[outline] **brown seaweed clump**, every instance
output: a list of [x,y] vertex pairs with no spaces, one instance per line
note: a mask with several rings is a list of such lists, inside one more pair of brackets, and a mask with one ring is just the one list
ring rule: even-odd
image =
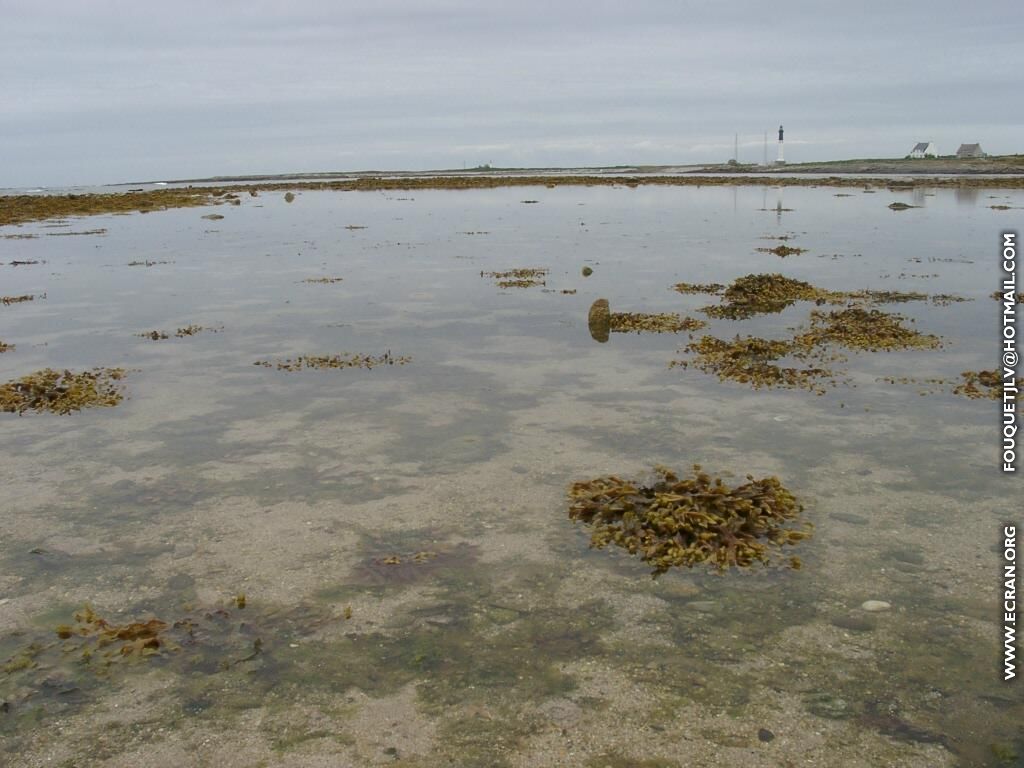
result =
[[342,282],[344,278],[338,277],[320,277],[318,278],[308,278],[303,280],[304,283],[319,284],[332,284]]
[[827,313],[816,310],[811,312],[811,330],[795,338],[796,345],[807,347],[834,345],[865,351],[887,351],[899,349],[935,349],[942,346],[941,338],[903,326],[904,316],[856,306]]
[[930,297],[930,303],[934,306],[948,306],[954,303],[962,303],[964,302],[973,301],[973,299],[952,294],[935,294]]
[[0,353],[8,352],[15,349],[15,345],[11,344],[3,343],[5,342],[0,341]]
[[726,289],[725,285],[716,283],[702,284],[688,283],[682,282],[674,285],[672,289],[683,294],[697,294],[704,293],[717,295]]
[[5,305],[9,305],[13,304],[26,302],[35,300],[35,295],[27,295],[13,296],[4,296],[0,297],[0,302]]
[[[191,324],[175,330],[174,337],[183,338],[193,336],[201,332],[206,331],[216,333],[223,329],[221,328],[208,328],[195,324]],[[169,338],[169,334],[163,331],[153,330],[155,331],[144,332],[137,335],[143,338],[154,340],[165,340]]]
[[699,310],[711,317],[738,320],[746,319],[757,314],[777,313],[799,301],[812,301],[819,305],[852,302],[879,304],[901,303],[917,301],[930,301],[937,306],[943,306],[968,299],[950,294],[938,294],[931,296],[923,292],[882,290],[835,291],[819,288],[806,282],[775,274],[751,274],[738,278],[729,286],[717,291],[711,289],[722,288],[716,284],[705,286],[682,283],[674,287],[682,293],[709,292],[716,292],[723,296],[723,304],[706,307]]
[[16,413],[21,414],[26,411],[47,412],[65,415],[89,407],[113,407],[123,400],[120,383],[126,372],[121,368],[96,368],[90,371],[76,373],[66,370],[62,372],[47,368],[16,380],[11,380],[0,386],[0,412]]
[[773,248],[757,248],[756,250],[760,252],[771,253],[782,258],[792,255],[797,255],[806,252],[807,249],[796,247],[792,247],[782,244]]
[[674,313],[658,313],[654,314],[640,313],[611,313],[609,317],[610,331],[619,333],[636,332],[676,333],[682,331],[691,331],[698,330],[707,326],[707,322],[696,318],[684,317]]
[[[612,542],[652,565],[655,577],[675,566],[686,567],[706,563],[720,570],[771,563],[773,552],[810,537],[810,523],[795,524],[804,508],[775,476],[756,480],[748,474],[746,483],[733,488],[703,472],[699,465],[694,465],[692,477],[681,480],[674,472],[662,467],[655,468],[656,477],[650,485],[644,485],[610,476],[573,484],[569,492],[570,503],[569,517],[592,526],[591,547],[603,548]],[[800,569],[800,560],[790,556],[785,562],[790,568]]]
[[[962,395],[971,399],[987,399],[998,400],[1003,398],[1003,379],[999,370],[987,370],[985,371],[966,371],[961,374],[964,381],[953,390],[954,394]],[[1018,391],[1024,388],[1024,379],[1017,379],[1016,384]]]
[[546,268],[519,268],[501,272],[481,272],[481,276],[496,279],[498,288],[526,288],[546,285],[545,277],[550,271]]
[[83,609],[74,614],[75,625],[61,625],[56,628],[56,633],[62,640],[81,639],[84,653],[87,659],[97,653],[109,660],[127,657],[145,657],[160,654],[162,649],[169,646],[160,635],[169,627],[167,623],[155,618],[144,621],[135,621],[120,625],[111,623],[97,615],[91,607],[87,605]]
[[721,305],[705,307],[700,310],[712,318],[745,319],[757,314],[780,312],[797,301],[813,301],[819,303],[839,303],[846,298],[844,294],[820,289],[806,282],[786,277],[780,274],[750,274],[736,279],[722,294],[724,301]]
[[72,236],[95,235],[104,235],[109,231],[105,228],[100,228],[91,230],[58,232],[52,232],[46,234],[49,236]]
[[256,361],[255,365],[293,372],[305,369],[312,369],[323,370],[327,369],[360,368],[370,369],[384,365],[405,365],[413,360],[408,356],[393,356],[390,350],[378,356],[359,354],[346,354],[327,356],[303,356],[274,363],[270,361]]
[[[735,337],[731,342],[708,335],[686,346],[682,351],[692,355],[692,359],[671,361],[670,367],[694,368],[717,376],[721,381],[730,380],[750,385],[756,390],[763,387],[804,389],[820,395],[824,394],[826,385],[836,386],[836,374],[827,366],[831,363],[846,360],[839,348],[867,351],[889,351],[899,349],[933,349],[943,346],[940,337],[920,332],[904,325],[905,317],[859,306],[853,306],[832,312],[812,311],[810,328],[785,340],[771,340],[758,337]],[[802,362],[802,366],[782,365],[780,361],[787,357]]]
[[1017,304],[1024,303],[1024,292],[1019,292],[1015,294],[1008,292],[995,291],[990,295],[994,300],[1003,302],[1007,300],[1007,294],[1011,295],[1010,301],[1015,301]]
[[808,351],[791,340],[772,340],[756,337],[740,337],[727,341],[708,335],[688,345],[684,351],[694,355],[693,360],[675,360],[670,363],[670,367],[694,367],[703,372],[716,375],[721,381],[730,380],[749,385],[755,389],[770,388],[805,389],[820,395],[825,392],[824,383],[834,383],[834,374],[830,369],[819,367],[797,367],[780,365],[778,361],[789,356],[804,356]]
[[877,304],[902,303],[917,301],[927,301],[929,298],[928,294],[914,291],[868,290],[862,290],[847,294],[847,298],[866,301]]

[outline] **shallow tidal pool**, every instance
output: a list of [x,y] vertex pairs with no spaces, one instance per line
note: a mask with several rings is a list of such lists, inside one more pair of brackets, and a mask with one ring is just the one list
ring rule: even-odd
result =
[[[261,192],[230,205],[0,227],[0,294],[36,298],[0,308],[0,384],[45,369],[124,368],[122,403],[61,415],[0,413],[0,763],[5,765],[430,766],[995,766],[1024,765],[1024,694],[1001,681],[1001,526],[1020,510],[1020,487],[999,472],[999,405],[954,394],[962,373],[997,367],[1001,233],[1024,203],[1021,190],[645,186],[396,192]],[[658,464],[687,471],[695,463],[732,483],[775,474],[798,499],[815,534],[793,548],[803,568],[674,569],[653,580],[650,565],[620,549],[589,549],[589,530],[568,518],[568,486],[598,476],[642,477]],[[677,282],[724,284],[758,273],[779,273],[829,291],[916,291],[930,298],[875,306],[942,340],[942,348],[843,353],[824,392],[747,385],[674,363],[702,336],[787,338],[823,308],[807,301],[738,320],[703,315],[720,297],[672,291]],[[710,321],[693,332],[592,335],[587,312],[602,297],[614,312],[674,313]],[[277,362],[332,355],[374,357],[376,365],[281,370]],[[502,288],[490,274],[526,268],[548,269],[536,286]],[[162,622],[156,646],[131,622]],[[806,250],[783,258],[762,250],[783,244]]]

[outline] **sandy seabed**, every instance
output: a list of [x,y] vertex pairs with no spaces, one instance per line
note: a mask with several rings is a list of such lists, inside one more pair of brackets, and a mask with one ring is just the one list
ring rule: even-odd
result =
[[[1022,696],[996,679],[998,564],[993,548],[1015,488],[995,477],[991,404],[882,383],[882,375],[954,376],[983,362],[989,275],[964,259],[1001,214],[982,205],[966,208],[943,189],[919,211],[890,212],[887,199],[836,200],[831,190],[786,190],[787,219],[760,188],[684,189],[544,188],[421,192],[407,201],[372,192],[305,191],[289,206],[272,190],[246,198],[213,225],[189,208],[81,223],[107,232],[89,237],[11,240],[12,258],[43,257],[45,267],[0,267],[18,290],[47,290],[47,300],[2,309],[4,380],[46,366],[120,365],[129,370],[123,404],[64,416],[4,414],[0,566],[0,750],[10,766],[639,766],[993,766],[1021,746]],[[949,340],[944,350],[852,356],[849,382],[820,398],[803,391],[760,390],[669,367],[687,335],[617,335],[600,345],[587,334],[587,307],[601,295],[622,311],[695,311],[708,299],[669,291],[679,280],[727,282],[746,272],[778,270],[835,287],[909,287],[963,293],[974,301],[947,307],[898,307]],[[673,571],[655,580],[642,562],[619,550],[588,550],[588,532],[567,518],[567,485],[606,474],[641,475],[657,463],[685,469],[695,461],[730,480],[778,474],[799,497],[816,535],[799,546],[803,570]],[[194,626],[193,637],[154,656],[82,663],[83,641],[54,634],[85,603],[116,624],[153,616]],[[409,365],[360,370],[283,372],[252,365],[257,359],[385,350],[413,357]],[[502,291],[478,273],[527,266],[551,267],[547,288]],[[785,261],[757,251],[761,236],[788,234],[809,252]],[[192,323],[224,329],[220,333],[152,342],[133,334]],[[801,322],[807,306],[746,326],[713,326],[721,336],[751,326],[770,334]],[[906,244],[927,237],[929,265],[916,266]],[[304,284],[322,273],[344,277],[337,285]],[[868,599],[888,602],[888,611],[864,611]],[[127,268],[141,257],[170,263]]]

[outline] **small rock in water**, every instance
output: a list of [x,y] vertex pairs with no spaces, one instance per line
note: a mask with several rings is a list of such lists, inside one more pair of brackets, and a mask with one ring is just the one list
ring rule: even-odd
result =
[[758,739],[762,742],[766,743],[771,741],[775,739],[775,734],[771,730],[764,728],[758,729]]
[[600,343],[604,343],[608,341],[610,332],[610,322],[611,320],[609,303],[607,299],[598,299],[592,305],[589,311],[588,320],[588,325],[592,338]]
[[891,604],[887,602],[878,600],[869,600],[864,602],[861,606],[862,609],[869,612],[877,612],[886,611],[891,608]]

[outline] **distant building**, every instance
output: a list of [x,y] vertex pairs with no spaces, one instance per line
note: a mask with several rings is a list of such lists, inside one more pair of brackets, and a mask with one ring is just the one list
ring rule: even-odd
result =
[[935,157],[939,154],[933,142],[918,142],[908,156],[914,159],[921,159],[927,157]]
[[961,144],[956,154],[958,159],[973,158],[982,158],[987,156],[983,151],[978,143],[972,144]]

